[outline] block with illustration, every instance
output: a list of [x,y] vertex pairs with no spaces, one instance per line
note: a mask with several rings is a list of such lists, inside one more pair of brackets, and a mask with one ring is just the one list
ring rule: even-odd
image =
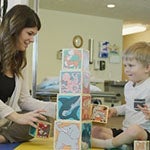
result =
[[91,104],[91,114],[90,112],[91,116],[91,120],[94,122],[103,123],[107,123],[108,119],[108,115],[109,107],[105,105],[95,104]]
[[37,123],[37,128],[35,128],[31,126],[30,125],[29,134],[30,135],[37,138],[49,138],[50,137],[51,127],[52,129],[52,124],[48,122],[44,121],[39,121],[41,122]]
[[73,49],[63,49],[62,52],[62,70],[74,69],[75,70],[77,69],[85,71],[89,70],[89,51],[87,50],[79,49],[75,49],[71,48]]
[[90,92],[90,80],[89,76],[90,76],[89,72],[82,72],[78,70],[79,71],[70,70],[72,71],[61,71],[60,74],[60,93],[80,93],[89,94]]
[[145,141],[137,140],[135,141],[134,142],[134,150],[150,150],[150,145],[149,141]]
[[59,150],[81,150],[85,149],[87,150],[91,148],[91,131],[92,125],[91,121],[79,122],[81,121],[66,121],[62,120],[64,121],[55,121],[54,140],[54,149]]
[[58,94],[57,97],[57,120],[79,120],[77,121],[86,120],[90,120],[90,115],[89,111],[90,113],[91,103],[91,95],[89,94]]

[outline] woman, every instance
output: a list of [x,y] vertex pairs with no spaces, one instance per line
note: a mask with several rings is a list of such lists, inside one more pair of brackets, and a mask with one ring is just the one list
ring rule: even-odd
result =
[[[55,103],[50,102],[46,102],[40,101],[31,97],[29,92],[28,85],[26,67],[27,63],[26,56],[26,50],[29,44],[34,42],[34,37],[40,29],[41,27],[40,19],[37,15],[32,9],[25,5],[16,5],[6,13],[6,14],[3,18],[0,28],[0,88],[0,116],[1,122],[4,118],[14,123],[7,123],[0,127],[0,143],[11,142],[15,142],[26,141],[32,138],[32,137],[28,135],[28,130],[30,125],[36,128],[36,123],[40,119],[44,120],[46,119],[44,115],[55,117]],[[18,113],[19,109],[20,110],[28,113]]]

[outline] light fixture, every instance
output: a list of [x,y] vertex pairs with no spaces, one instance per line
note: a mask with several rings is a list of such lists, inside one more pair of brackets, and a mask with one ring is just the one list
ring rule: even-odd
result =
[[114,8],[115,6],[115,4],[107,4],[107,7],[110,8]]
[[129,25],[125,25],[123,26],[122,35],[127,35],[137,33],[142,32],[146,30],[146,25],[140,24],[131,24]]

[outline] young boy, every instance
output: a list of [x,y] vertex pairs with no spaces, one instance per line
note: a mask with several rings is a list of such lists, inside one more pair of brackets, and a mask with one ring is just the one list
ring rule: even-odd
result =
[[128,77],[129,81],[126,84],[124,88],[124,92],[126,104],[123,105],[110,108],[109,116],[124,115],[125,115],[125,118],[123,122],[123,126],[122,129],[112,129],[98,126],[94,126],[92,130],[92,137],[93,135],[92,143],[93,147],[110,148],[118,147],[124,144],[130,144],[134,142],[134,140],[150,140],[150,43],[142,42],[138,42],[129,47],[128,49],[124,51],[123,56],[123,62],[125,69],[125,73]]

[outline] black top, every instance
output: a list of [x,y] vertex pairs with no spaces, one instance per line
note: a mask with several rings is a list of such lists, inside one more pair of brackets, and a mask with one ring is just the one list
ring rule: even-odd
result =
[[14,90],[15,86],[15,77],[13,77],[11,78],[1,73],[0,74],[0,101],[1,99],[4,103],[7,102],[8,98],[11,97],[12,94]]

